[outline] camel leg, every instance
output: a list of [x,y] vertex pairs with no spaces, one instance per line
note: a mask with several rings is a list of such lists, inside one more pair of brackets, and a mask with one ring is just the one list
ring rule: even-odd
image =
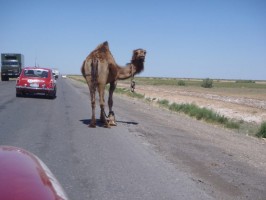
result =
[[95,92],[96,92],[94,88],[90,87],[91,102],[92,112],[91,121],[89,127],[95,128],[96,126],[95,110],[96,104],[95,96]]
[[109,113],[108,117],[109,119],[109,123],[110,125],[115,126],[117,125],[115,119],[115,115],[112,109],[113,105],[113,93],[116,87],[117,82],[116,84],[116,82],[112,82],[111,84],[110,82],[109,94],[108,103],[109,109]]
[[108,128],[110,128],[110,126],[106,118],[105,110],[105,106],[104,93],[105,86],[106,85],[102,84],[98,86],[100,87],[98,89],[99,93],[99,98],[101,111],[100,116],[101,121],[103,122],[105,127]]

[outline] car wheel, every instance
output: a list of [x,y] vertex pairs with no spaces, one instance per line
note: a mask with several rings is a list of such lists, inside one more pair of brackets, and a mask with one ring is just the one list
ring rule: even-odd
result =
[[55,100],[56,97],[56,87],[53,93],[53,97]]
[[55,91],[51,93],[48,97],[51,99],[55,99],[56,97],[56,91]]
[[24,94],[20,92],[16,92],[16,97],[23,97],[24,95]]
[[52,96],[53,99],[57,98],[56,97],[56,92],[54,92],[54,94]]
[[9,81],[9,77],[3,76],[1,74],[1,80],[4,81]]

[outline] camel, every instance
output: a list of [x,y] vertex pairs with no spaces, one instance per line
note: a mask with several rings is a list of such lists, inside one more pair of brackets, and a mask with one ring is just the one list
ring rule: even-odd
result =
[[[113,93],[116,87],[118,80],[122,80],[130,78],[144,70],[144,64],[146,52],[144,49],[138,49],[134,50],[131,62],[125,66],[121,66],[117,65],[113,57],[109,48],[108,42],[107,41],[97,46],[88,56],[87,56],[82,65],[81,70],[82,74],[86,81],[88,85],[90,93],[91,99],[92,114],[90,123],[89,127],[95,128],[96,126],[95,110],[96,104],[95,98],[96,88],[99,94],[100,112],[100,120],[104,123],[104,127],[116,126],[115,115],[112,109],[113,107]],[[110,115],[106,116],[105,111],[105,98],[104,100],[105,86],[110,83],[109,91],[108,104],[109,110],[109,114]]]

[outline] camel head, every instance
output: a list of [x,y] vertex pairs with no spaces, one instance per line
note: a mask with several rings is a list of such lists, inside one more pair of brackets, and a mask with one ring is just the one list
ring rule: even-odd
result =
[[131,63],[134,65],[135,65],[136,69],[136,73],[141,73],[139,72],[143,71],[144,67],[144,63],[146,54],[146,50],[142,49],[137,49],[133,51],[133,54]]

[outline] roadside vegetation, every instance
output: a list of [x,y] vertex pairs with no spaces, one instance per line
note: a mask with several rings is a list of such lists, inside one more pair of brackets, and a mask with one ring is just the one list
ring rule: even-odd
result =
[[[259,128],[259,126],[241,121],[230,119],[210,109],[204,107],[200,107],[194,104],[184,104],[170,103],[167,99],[158,100],[155,98],[145,98],[145,95],[134,92],[132,93],[129,88],[122,88],[117,87],[114,93],[125,95],[134,98],[142,99],[150,103],[154,103],[162,107],[174,112],[183,113],[198,120],[203,120],[207,122],[224,126],[226,128],[233,129],[262,138],[266,138],[266,122],[263,122]],[[192,87],[213,89],[214,88],[241,88],[254,89],[258,90],[263,89],[263,92],[266,88],[266,83],[261,81],[239,80],[213,80],[208,78],[206,79],[186,79],[164,78],[143,78],[137,77],[135,79],[138,85],[162,85],[182,87]],[[75,76],[68,76],[68,77],[81,82],[86,83],[83,77],[79,75]],[[125,80],[122,82],[130,85],[130,80]],[[108,85],[105,89],[109,89]]]
[[180,80],[177,82],[178,86],[185,86],[186,84],[184,80]]
[[234,82],[239,83],[249,83],[247,84],[252,83],[257,83],[255,81],[251,80],[237,80]]
[[207,79],[203,79],[203,81],[201,85],[201,87],[206,88],[212,88],[213,86],[213,80],[209,78],[205,78]]
[[[130,97],[141,99],[143,99],[146,97],[143,95],[135,92],[131,92],[130,89],[122,88],[116,88],[115,91],[115,93],[126,95]],[[109,86],[106,86],[106,89],[109,90]]]
[[172,111],[177,112],[181,112],[186,114],[197,119],[198,120],[203,120],[207,122],[224,125],[227,128],[235,129],[239,129],[240,125],[238,122],[235,122],[221,115],[220,115],[212,110],[202,107],[204,108],[202,108],[194,104],[179,104],[173,103],[171,104],[170,105],[168,100],[159,100],[157,103],[162,106]]
[[266,122],[263,122],[260,127],[257,133],[256,134],[257,138],[258,137],[266,138]]

